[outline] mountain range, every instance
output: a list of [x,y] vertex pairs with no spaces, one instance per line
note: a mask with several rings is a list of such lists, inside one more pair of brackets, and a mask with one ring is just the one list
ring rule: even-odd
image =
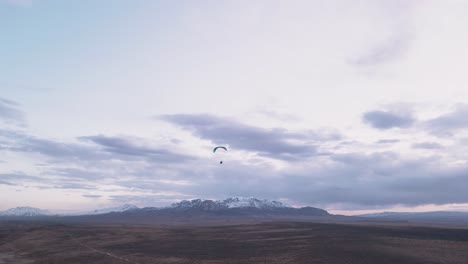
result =
[[187,200],[172,204],[166,207],[148,207],[140,208],[134,205],[126,204],[122,206],[110,208],[100,209],[78,213],[70,214],[53,214],[46,210],[29,207],[19,207],[0,212],[0,216],[28,217],[47,216],[75,217],[84,216],[96,216],[110,214],[114,217],[118,217],[133,216],[153,214],[166,216],[171,215],[233,215],[264,215],[268,214],[273,215],[287,214],[296,215],[312,215],[317,216],[322,215],[328,215],[327,211],[321,209],[310,207],[294,208],[277,201],[262,200],[255,198],[230,198],[223,200],[203,200],[201,199]]
[[12,208],[4,211],[0,211],[0,217],[3,216],[8,216],[27,217],[42,216],[46,215],[50,215],[50,212],[46,210],[30,207],[15,207],[17,208]]
[[[0,218],[35,218],[40,217],[50,219],[57,218],[74,221],[98,221],[123,222],[127,221],[140,222],[152,221],[159,222],[181,221],[199,219],[221,220],[232,219],[303,219],[318,218],[325,219],[324,217],[336,219],[340,218],[344,219],[347,217],[328,214],[326,210],[310,207],[295,208],[277,201],[263,200],[255,198],[230,198],[223,200],[204,200],[200,199],[186,200],[163,207],[148,207],[140,208],[134,205],[126,204],[116,207],[99,209],[71,214],[54,214],[46,210],[30,207],[20,207],[9,209],[5,211],[0,211]],[[455,222],[468,222],[468,212],[444,211],[435,211],[431,212],[388,212],[360,215],[346,218],[361,219],[375,219],[405,221],[432,221]]]
[[277,201],[263,200],[255,198],[229,198],[224,200],[204,200],[200,199],[184,200],[165,207],[146,207],[140,208],[134,205],[126,204],[116,207],[100,209],[71,214],[54,214],[46,210],[29,207],[19,207],[0,212],[0,219],[37,219],[60,222],[113,223],[124,224],[128,223],[149,224],[174,224],[193,223],[197,224],[214,223],[225,223],[269,221],[275,220],[284,221],[290,221],[341,222],[383,222],[387,223],[396,222],[416,222],[462,224],[468,224],[468,212],[452,212],[444,211],[413,213],[388,212],[351,216],[333,215],[322,209],[311,207],[295,208]]

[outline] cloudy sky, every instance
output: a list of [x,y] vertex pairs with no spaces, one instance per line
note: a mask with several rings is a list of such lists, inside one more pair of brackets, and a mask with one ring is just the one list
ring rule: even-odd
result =
[[[120,1],[0,0],[0,165],[0,210],[24,205],[56,210],[84,210],[130,203],[140,206],[160,206],[191,198],[222,199],[233,196],[254,197],[278,200],[294,206],[310,205],[345,214],[390,210],[416,211],[433,210],[468,210],[468,42],[468,1],[411,1],[405,0],[353,1]],[[217,145],[228,146],[229,152],[212,154],[212,148]]]

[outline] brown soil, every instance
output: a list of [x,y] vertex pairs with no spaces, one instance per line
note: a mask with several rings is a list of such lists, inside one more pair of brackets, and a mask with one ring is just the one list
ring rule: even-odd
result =
[[255,224],[211,226],[105,225],[65,225],[46,223],[0,222],[0,263],[51,263],[170,263],[316,263],[339,264],[387,264],[425,263],[463,264],[468,263],[468,230],[464,229],[397,226],[376,226],[291,222],[279,222]]

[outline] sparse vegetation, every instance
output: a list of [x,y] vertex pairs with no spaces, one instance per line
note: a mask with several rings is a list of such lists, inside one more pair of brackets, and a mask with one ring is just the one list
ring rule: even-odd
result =
[[[178,225],[113,225],[32,223],[4,222],[0,229],[0,252],[4,257],[8,255],[9,263],[60,263],[198,263],[313,263],[340,264],[395,264],[433,263],[456,264],[466,263],[468,257],[468,230],[443,228],[413,227],[398,225],[379,226],[312,223],[298,222],[280,222],[208,226]],[[11,262],[13,254],[18,262]]]

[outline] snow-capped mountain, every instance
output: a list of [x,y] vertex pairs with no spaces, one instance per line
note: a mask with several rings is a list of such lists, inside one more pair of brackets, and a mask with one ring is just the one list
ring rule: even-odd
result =
[[41,216],[50,215],[50,213],[46,210],[30,207],[15,207],[17,208],[12,208],[4,211],[0,211],[0,216],[11,216],[26,217]]
[[278,201],[261,200],[254,198],[229,198],[221,202],[224,204],[229,208],[249,207],[262,208],[281,208],[290,207]]
[[129,204],[124,204],[124,205],[116,207],[108,208],[98,209],[91,211],[84,212],[76,214],[74,215],[92,215],[105,214],[115,212],[123,212],[138,209],[140,208],[136,206]]
[[202,209],[207,211],[224,209],[237,208],[253,208],[264,209],[285,208],[289,208],[289,207],[280,202],[274,201],[265,200],[261,200],[256,198],[230,198],[223,200],[207,200],[195,199],[190,201],[186,200],[171,205],[170,208],[193,208]]
[[14,208],[1,213],[0,216],[15,216],[19,217],[30,216],[46,216],[52,218],[69,218],[78,221],[82,220],[91,221],[134,221],[138,222],[151,221],[156,221],[171,222],[177,220],[183,221],[194,218],[201,219],[215,219],[219,220],[234,219],[268,219],[272,218],[285,219],[290,219],[321,216],[329,216],[328,212],[322,209],[311,207],[294,208],[277,201],[272,201],[253,198],[229,198],[224,200],[201,200],[203,199],[186,200],[161,208],[151,207],[139,208],[134,205],[126,204],[121,206],[71,214],[51,214],[47,211],[28,207]]

